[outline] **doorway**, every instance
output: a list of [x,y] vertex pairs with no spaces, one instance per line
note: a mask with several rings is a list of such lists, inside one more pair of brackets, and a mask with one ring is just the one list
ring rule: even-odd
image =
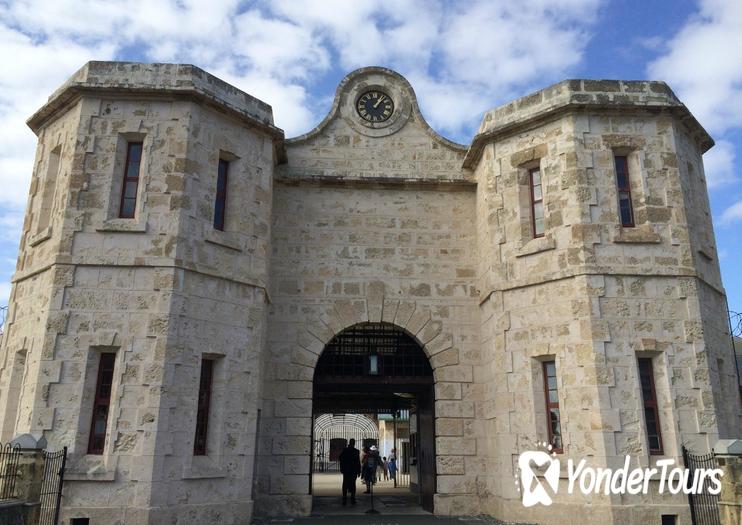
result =
[[[408,334],[394,325],[386,323],[360,323],[337,334],[326,346],[315,367],[313,397],[313,424],[310,490],[313,496],[313,513],[318,514],[343,512],[361,513],[371,507],[371,494],[365,494],[366,487],[358,480],[358,506],[340,508],[341,490],[338,455],[351,439],[355,439],[357,448],[376,446],[381,458],[387,457],[387,472],[385,477],[383,466],[377,470],[376,483],[372,485],[374,496],[374,508],[384,513],[433,512],[434,495],[436,490],[433,379],[432,369],[422,347]],[[394,455],[397,475],[391,477],[388,466]]]

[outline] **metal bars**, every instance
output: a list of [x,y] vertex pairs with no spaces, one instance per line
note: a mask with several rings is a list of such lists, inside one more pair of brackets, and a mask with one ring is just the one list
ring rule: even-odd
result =
[[345,330],[333,338],[327,345],[318,362],[314,377],[369,377],[370,371],[371,356],[377,356],[378,371],[374,375],[386,377],[432,377],[432,370],[427,358],[417,342],[410,336],[395,326],[385,323],[360,323]]
[[64,447],[62,451],[52,452],[44,451],[44,475],[40,495],[41,507],[40,512],[39,525],[57,525],[59,516],[62,494],[63,481],[67,455],[67,447]]
[[0,444],[0,501],[14,498],[15,485],[18,475],[18,469],[20,454],[20,446],[8,443],[4,445]]
[[[709,480],[704,477],[702,489],[697,494],[688,494],[689,505],[691,512],[692,525],[721,525],[718,504],[719,496],[708,493]],[[689,483],[693,483],[695,476],[695,471],[699,469],[712,469],[717,468],[713,452],[708,454],[701,455],[693,454],[683,445],[682,450],[684,463],[689,472],[688,477]]]

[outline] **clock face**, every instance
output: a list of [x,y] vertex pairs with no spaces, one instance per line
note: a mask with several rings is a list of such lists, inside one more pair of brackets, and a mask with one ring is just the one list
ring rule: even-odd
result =
[[361,95],[358,99],[356,104],[356,108],[360,116],[365,120],[372,123],[379,122],[384,122],[390,118],[394,110],[394,104],[391,98],[384,92],[376,90],[370,90]]

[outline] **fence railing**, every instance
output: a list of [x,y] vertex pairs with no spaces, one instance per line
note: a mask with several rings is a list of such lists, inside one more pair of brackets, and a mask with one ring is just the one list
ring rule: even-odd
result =
[[15,498],[15,487],[19,472],[19,464],[21,449],[19,445],[14,445],[9,444],[0,444],[0,501]]
[[[691,521],[693,525],[719,525],[721,524],[718,506],[719,496],[712,494],[709,490],[709,480],[702,477],[702,486],[700,491],[695,494],[689,493],[688,497],[691,514]],[[699,469],[713,469],[717,466],[715,461],[713,452],[706,454],[695,454],[691,452],[683,445],[682,450],[684,463],[690,472],[688,478],[692,484],[695,477],[695,471]]]

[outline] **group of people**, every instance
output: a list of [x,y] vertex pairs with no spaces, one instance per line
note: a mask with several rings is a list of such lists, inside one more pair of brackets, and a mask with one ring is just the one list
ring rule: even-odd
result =
[[376,446],[364,447],[362,457],[359,450],[355,448],[355,439],[350,439],[348,445],[339,456],[340,470],[343,476],[342,491],[342,504],[347,505],[347,497],[350,493],[351,504],[356,504],[356,478],[361,477],[366,487],[365,493],[370,493],[373,485],[377,482],[377,473],[380,469],[384,480],[396,480],[397,467],[396,462],[396,449],[392,449],[389,458],[381,457]]

